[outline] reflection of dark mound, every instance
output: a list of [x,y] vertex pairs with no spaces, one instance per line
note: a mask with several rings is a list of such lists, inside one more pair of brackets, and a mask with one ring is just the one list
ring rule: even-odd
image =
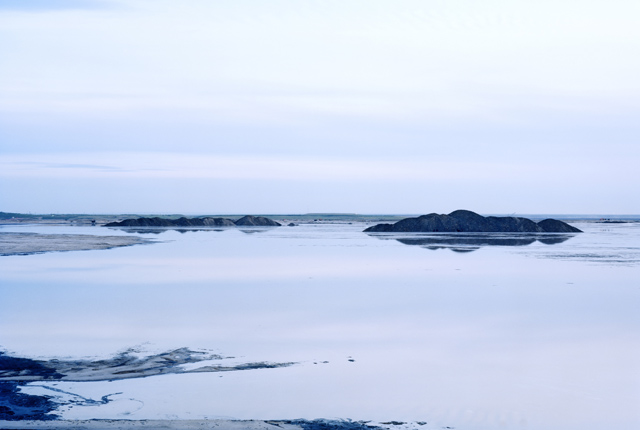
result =
[[552,245],[562,243],[566,241],[570,238],[574,236],[572,235],[562,235],[558,236],[547,236],[538,238],[537,240],[542,243],[548,245]]
[[527,218],[515,217],[497,217],[493,216],[485,217],[473,212],[465,210],[458,210],[446,215],[433,213],[415,218],[407,218],[399,221],[394,224],[378,224],[363,230],[367,232],[441,232],[445,233],[466,232],[526,233],[576,233],[581,231],[559,220],[547,219],[537,223]]
[[422,235],[414,237],[399,237],[395,235],[373,235],[376,237],[383,240],[393,239],[406,245],[419,246],[432,250],[443,249],[449,249],[456,252],[470,252],[484,246],[524,246],[529,245],[537,241],[547,245],[552,245],[564,242],[574,235],[530,235],[478,234],[459,234],[448,234]]
[[400,242],[409,245],[430,246],[437,245],[444,246],[442,245],[453,246],[457,245],[462,246],[524,246],[536,242],[536,237],[501,237],[495,238],[484,236],[476,237],[462,236],[464,237],[444,236],[442,237],[435,237],[411,239],[396,239]]
[[480,248],[478,247],[464,247],[456,248],[458,247],[440,246],[432,246],[427,245],[423,246],[423,247],[430,250],[434,250],[447,249],[454,252],[459,253],[467,253],[472,252]]
[[225,218],[204,217],[198,218],[189,218],[183,217],[176,219],[170,219],[157,217],[149,218],[142,217],[135,219],[127,219],[120,222],[113,222],[105,224],[106,227],[159,227],[163,228],[180,227],[224,227],[247,226],[281,226],[278,222],[265,217],[245,216],[236,221]]
[[251,229],[243,228],[238,230],[242,232],[243,233],[248,234],[252,235],[250,234],[262,233],[266,231],[266,229]]

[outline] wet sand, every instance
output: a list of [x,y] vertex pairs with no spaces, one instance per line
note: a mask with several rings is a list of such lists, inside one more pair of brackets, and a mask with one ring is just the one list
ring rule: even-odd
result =
[[[41,360],[10,356],[0,350],[0,382],[16,382],[23,383],[48,380],[85,382],[90,381],[111,381],[125,379],[141,378],[165,374],[223,372],[287,367],[296,364],[292,362],[281,363],[261,362],[254,362],[235,364],[224,364],[216,362],[233,357],[226,357],[202,351],[194,351],[187,348],[182,348],[148,356],[137,357],[134,350],[128,350],[118,354],[112,358],[99,360]],[[184,369],[183,364],[207,363],[204,365],[189,369]]]
[[64,429],[75,430],[111,430],[120,429],[124,430],[133,429],[156,429],[179,430],[205,429],[228,430],[301,430],[303,426],[287,424],[280,422],[254,421],[216,420],[85,420],[79,421],[55,420],[53,421],[0,421],[0,429],[21,429],[28,430],[33,429],[60,430]]
[[[234,357],[225,357],[203,351],[194,351],[187,348],[181,348],[163,353],[139,357],[134,350],[127,350],[111,358],[98,360],[62,360],[58,359],[40,360],[11,356],[0,350],[0,421],[6,419],[15,422],[24,422],[32,419],[34,423],[57,420],[56,410],[62,405],[70,403],[95,406],[109,403],[113,394],[105,395],[99,400],[89,398],[51,386],[39,386],[43,389],[52,391],[56,394],[63,394],[69,398],[65,401],[59,399],[53,402],[50,395],[35,395],[21,392],[21,388],[30,382],[39,381],[113,381],[123,379],[143,378],[153,376],[170,374],[224,372],[263,369],[271,369],[290,366],[296,363],[282,363],[254,362],[235,364],[224,364],[219,361]],[[184,365],[197,365],[189,369]]]
[[149,243],[153,242],[150,240],[132,236],[106,236],[74,234],[50,234],[28,233],[0,232],[0,256],[21,255],[27,255],[50,252],[90,250],[100,250]]
[[45,430],[57,430],[61,429],[78,430],[126,430],[149,429],[182,430],[206,430],[210,429],[221,430],[413,430],[417,429],[426,430],[434,427],[429,427],[426,422],[391,422],[379,423],[345,420],[327,420],[323,419],[313,420],[233,420],[214,419],[210,420],[63,420],[41,421],[0,421],[0,429]]

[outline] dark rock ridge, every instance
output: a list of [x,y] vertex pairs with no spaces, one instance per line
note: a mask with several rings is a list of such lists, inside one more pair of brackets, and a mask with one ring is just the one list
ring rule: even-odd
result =
[[235,222],[235,226],[280,226],[281,224],[275,221],[265,217],[259,217],[247,215],[241,218]]
[[224,227],[247,226],[280,226],[281,224],[275,221],[265,217],[245,216],[236,221],[225,218],[204,217],[198,218],[189,218],[183,217],[176,219],[169,219],[157,217],[149,218],[127,219],[120,222],[113,222],[105,224],[106,227]]
[[485,217],[468,210],[457,210],[447,215],[433,213],[415,218],[407,218],[392,224],[379,224],[368,228],[363,231],[372,233],[385,232],[488,232],[511,233],[577,233],[582,231],[561,221],[553,219],[546,219],[537,223],[527,218],[515,217],[497,217],[493,216]]

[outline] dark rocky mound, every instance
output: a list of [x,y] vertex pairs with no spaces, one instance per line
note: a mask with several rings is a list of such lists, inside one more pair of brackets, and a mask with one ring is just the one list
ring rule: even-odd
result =
[[112,227],[120,226],[127,227],[168,227],[173,226],[171,220],[155,217],[153,218],[149,218],[127,219],[120,222],[113,222],[105,224],[105,226]]
[[241,218],[235,222],[235,226],[280,226],[281,224],[275,221],[265,217],[257,217],[248,215]]
[[541,227],[547,232],[554,232],[571,233],[580,232],[582,231],[568,224],[558,220],[552,219],[546,219],[536,223]]
[[208,226],[225,227],[234,226],[235,224],[232,220],[224,218],[219,218],[205,217],[200,219],[202,220],[204,226]]
[[190,218],[182,217],[178,219],[168,219],[158,217],[148,218],[143,217],[135,219],[127,219],[120,222],[113,222],[105,224],[106,227],[166,227],[170,228],[177,227],[224,227],[247,226],[280,226],[279,223],[268,218],[262,217],[246,216],[234,222],[233,220],[225,218],[204,217],[198,218]]
[[520,233],[576,233],[582,231],[558,220],[548,219],[537,223],[527,218],[515,217],[484,217],[476,213],[465,210],[457,210],[447,215],[434,213],[414,218],[403,219],[393,224],[380,224],[367,228],[365,232],[479,232]]

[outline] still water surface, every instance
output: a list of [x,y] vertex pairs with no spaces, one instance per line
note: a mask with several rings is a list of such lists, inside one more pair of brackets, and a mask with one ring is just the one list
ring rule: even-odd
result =
[[640,224],[578,224],[586,233],[554,240],[523,239],[510,243],[505,238],[479,235],[463,240],[442,235],[371,236],[363,233],[364,224],[314,224],[270,229],[136,232],[94,227],[3,226],[0,231],[138,235],[155,239],[158,243],[106,250],[0,257],[0,349],[32,358],[107,357],[132,346],[151,353],[182,347],[212,351],[242,362],[297,362],[291,367],[232,372],[172,375],[108,382],[33,383],[34,394],[45,384],[92,399],[118,392],[107,405],[63,407],[63,418],[191,419],[225,417],[244,419],[326,418],[426,421],[425,430],[450,426],[459,429],[577,429],[640,428]]

